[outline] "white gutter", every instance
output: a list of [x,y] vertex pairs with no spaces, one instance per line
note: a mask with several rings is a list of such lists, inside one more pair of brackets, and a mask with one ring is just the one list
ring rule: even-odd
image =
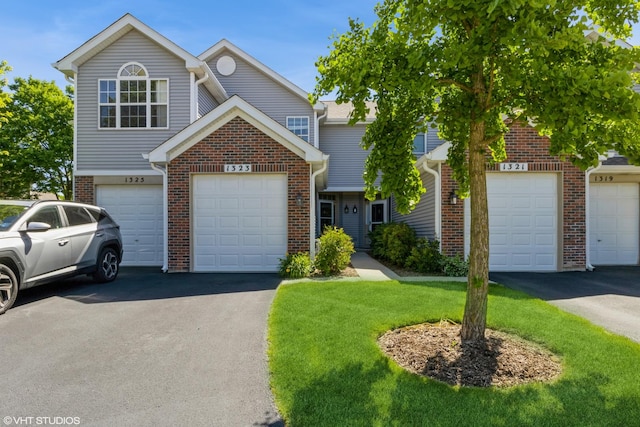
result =
[[439,247],[440,251],[442,250],[441,231],[441,215],[442,217],[441,206],[442,199],[441,190],[441,177],[439,171],[436,171],[428,167],[426,160],[422,165],[424,171],[430,174],[434,177],[435,181],[435,233],[439,243]]
[[315,258],[315,239],[316,217],[316,190],[315,181],[316,177],[322,173],[327,169],[329,155],[323,155],[322,167],[317,171],[312,173],[310,180],[310,219],[310,258],[313,259]]
[[209,79],[209,76],[206,72],[203,77],[196,81],[195,80],[195,73],[191,71],[190,76],[190,80],[192,91],[192,97],[190,117],[190,122],[193,123],[197,118],[198,108],[199,104],[198,99],[198,86],[203,83]]
[[314,147],[318,149],[319,149],[319,124],[320,120],[324,119],[328,114],[328,108],[325,107],[324,114],[318,117],[318,115],[317,111],[314,111],[315,130],[314,139]]
[[[78,139],[77,135],[78,129],[78,110],[77,106],[78,98],[74,90],[73,103],[74,108],[73,129],[73,155],[72,170],[73,174],[72,183],[72,196],[75,200],[76,190],[76,181],[75,177],[78,176],[77,171],[77,164],[76,159],[78,158],[77,147],[77,143]],[[75,77],[78,77],[75,73],[73,79],[69,77],[65,73],[65,78],[67,81],[75,86]],[[97,203],[97,198],[95,194],[93,203]]]
[[590,262],[590,221],[590,175],[594,172],[598,171],[602,166],[602,161],[600,161],[597,167],[592,167],[588,169],[585,174],[585,242],[586,266],[587,271],[592,271],[596,268]]
[[[166,166],[163,167],[156,163],[150,163],[151,168],[161,173],[163,177],[163,261],[162,272],[168,272],[168,177],[167,173]],[[143,157],[146,157],[148,160],[148,154],[143,154]]]

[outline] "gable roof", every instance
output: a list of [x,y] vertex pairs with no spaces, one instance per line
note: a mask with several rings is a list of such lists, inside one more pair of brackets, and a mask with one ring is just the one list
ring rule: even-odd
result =
[[152,163],[164,163],[173,160],[206,137],[236,117],[239,117],[302,158],[309,163],[321,163],[327,160],[328,156],[310,144],[304,141],[274,120],[235,94],[228,100],[175,135],[157,147],[148,154],[148,160]]
[[206,63],[191,54],[134,17],[127,13],[108,27],[93,37],[76,49],[58,61],[51,65],[62,72],[69,78],[73,78],[79,67],[94,56],[132,30],[136,30],[185,62],[185,68],[189,71],[194,72],[199,79],[207,76],[204,84],[218,102],[224,102],[228,97],[224,89]]
[[[222,39],[197,57],[206,63],[214,57],[226,50],[230,52],[249,64],[268,77],[298,96],[305,100],[308,100],[308,93],[267,66],[226,39]],[[313,105],[313,109],[319,112],[324,111],[325,106],[321,101]]]

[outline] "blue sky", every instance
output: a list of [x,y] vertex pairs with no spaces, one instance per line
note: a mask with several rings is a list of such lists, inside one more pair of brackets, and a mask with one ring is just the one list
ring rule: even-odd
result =
[[334,31],[341,33],[348,30],[348,17],[358,17],[369,26],[373,21],[375,0],[335,0],[309,1],[277,0],[186,1],[148,0],[81,0],[52,1],[48,0],[12,0],[2,5],[2,23],[0,27],[0,60],[6,60],[14,70],[6,75],[11,83],[15,77],[32,77],[44,80],[55,80],[60,87],[67,85],[62,74],[50,65],[69,53],[127,13],[131,14],[192,54],[197,56],[220,40],[225,38],[305,90],[311,92],[315,83],[316,70],[314,64],[319,56],[328,53],[329,38]]
[[[45,80],[54,80],[62,87],[67,84],[62,74],[50,65],[65,56],[128,12],[194,55],[198,55],[224,37],[306,91],[312,91],[315,83],[316,69],[314,63],[319,56],[328,54],[329,38],[334,32],[341,33],[347,30],[349,17],[358,18],[369,26],[376,19],[373,10],[376,0],[327,0],[315,1],[271,0],[191,1],[143,0],[69,0],[58,2],[47,0],[11,0],[2,6],[2,23],[0,27],[0,60],[6,60],[14,70],[6,75],[11,83],[15,77],[32,77]],[[640,25],[629,42],[637,46],[640,41]]]

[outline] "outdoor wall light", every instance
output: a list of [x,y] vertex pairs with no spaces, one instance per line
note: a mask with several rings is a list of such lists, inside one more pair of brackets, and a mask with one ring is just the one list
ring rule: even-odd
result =
[[298,206],[302,206],[303,202],[303,199],[302,194],[298,193],[298,195],[296,197],[296,205]]
[[455,190],[452,190],[449,197],[450,203],[452,205],[456,205],[458,201],[458,197]]
[[355,204],[352,211],[355,215],[356,214],[358,213],[358,209],[356,205]]
[[349,209],[348,205],[345,205],[344,209],[344,213],[347,214],[349,213]]

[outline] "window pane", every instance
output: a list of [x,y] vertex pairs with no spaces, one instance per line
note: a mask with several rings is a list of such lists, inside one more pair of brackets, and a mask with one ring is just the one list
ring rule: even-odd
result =
[[115,81],[111,80],[100,81],[99,86],[99,103],[115,103],[116,99],[115,85]]
[[73,226],[86,224],[90,224],[94,222],[92,218],[89,214],[83,207],[75,206],[63,206],[69,225],[69,226]]
[[420,154],[420,155],[425,153],[425,139],[424,134],[419,134],[414,138],[413,145],[413,153],[416,154]]
[[120,110],[121,112],[121,127],[146,127],[146,106],[122,106]]
[[31,217],[28,221],[29,223],[34,222],[42,222],[50,225],[52,229],[62,228],[62,223],[56,206],[48,206],[41,209],[33,215]]
[[112,128],[116,127],[116,106],[100,106],[100,127],[105,128]]
[[309,121],[308,117],[287,117],[287,128],[291,131],[296,135],[308,143],[309,135]]
[[158,103],[167,103],[167,80],[152,80],[150,83],[150,89],[151,102]]
[[152,105],[151,108],[151,127],[167,127],[167,107],[164,105]]

